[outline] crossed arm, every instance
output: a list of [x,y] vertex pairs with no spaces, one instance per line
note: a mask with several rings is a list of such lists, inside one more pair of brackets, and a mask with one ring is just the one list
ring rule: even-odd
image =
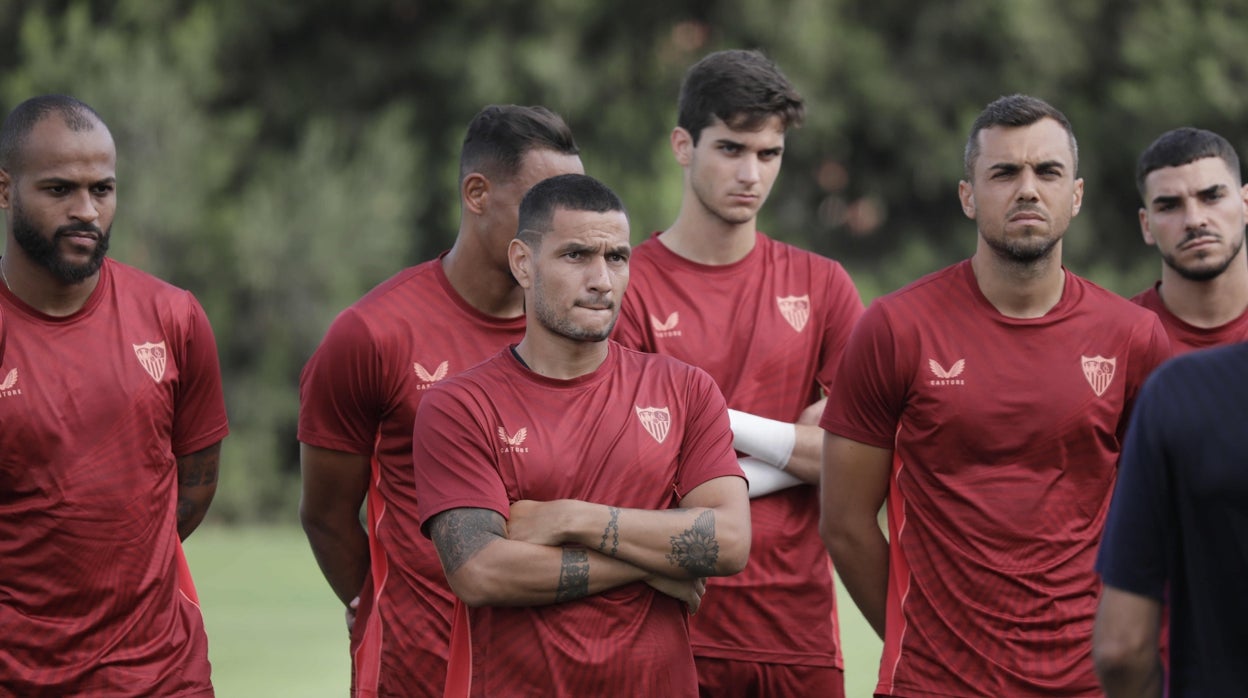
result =
[[574,500],[545,502],[521,501],[511,505],[510,521],[490,510],[462,508],[441,512],[429,521],[429,532],[441,558],[451,588],[470,606],[539,605],[578,599],[629,583],[644,581],[664,593],[686,601],[694,611],[703,589],[703,577],[735,574],[745,566],[750,546],[749,506],[743,479],[721,476],[695,488],[680,502],[681,509],[654,511],[620,508]]
[[221,441],[196,452],[176,458],[177,468],[178,489],[176,511],[177,528],[180,539],[185,540],[197,527],[203,519],[214,497],[217,484]]

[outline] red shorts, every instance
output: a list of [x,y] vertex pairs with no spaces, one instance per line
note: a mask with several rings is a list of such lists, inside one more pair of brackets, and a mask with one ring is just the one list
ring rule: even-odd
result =
[[828,667],[752,662],[700,657],[695,657],[700,697],[709,698],[845,698],[843,671],[834,667]]

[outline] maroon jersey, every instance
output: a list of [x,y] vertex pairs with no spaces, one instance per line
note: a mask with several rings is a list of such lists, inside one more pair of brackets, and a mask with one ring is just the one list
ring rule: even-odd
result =
[[199,606],[181,588],[193,588],[178,572],[182,560],[176,520],[177,459],[218,443],[228,432],[215,341],[206,316],[192,295],[121,263],[105,259],[97,286],[82,309],[68,317],[51,317],[34,310],[0,285],[4,351],[0,364],[0,618],[0,696],[212,696],[206,638]]
[[477,363],[523,336],[525,318],[499,319],[478,312],[454,291],[438,259],[399,272],[340,314],[302,372],[298,440],[314,446],[373,457],[367,504],[370,566],[352,636],[353,695],[441,696],[444,685],[454,596],[446,582],[435,548],[419,533],[411,460],[412,426],[417,406],[430,386]]
[[[730,408],[791,423],[833,383],[844,346],[863,307],[850,277],[837,262],[773,240],[758,232],[754,249],[742,261],[727,265],[702,265],[674,254],[655,237],[636,247],[630,260],[631,280],[615,335],[618,340],[637,349],[673,356],[704,369],[715,379]],[[700,657],[842,667],[831,564],[818,532],[819,504],[816,487],[803,485],[751,500],[752,534],[751,560],[742,574],[710,580],[707,596],[692,622],[695,654]]]
[[[413,443],[416,480],[422,522],[449,508],[487,508],[508,517],[510,503],[519,499],[548,500],[568,498],[627,508],[658,510],[673,508],[689,491],[716,477],[742,475],[732,450],[732,434],[722,396],[706,373],[668,358],[637,352],[612,343],[606,360],[595,372],[570,380],[549,379],[526,369],[509,350],[429,391],[418,412]],[[689,642],[687,611],[682,603],[639,582],[571,602],[535,607],[482,607],[469,609],[472,696],[697,696],[696,674]]]
[[1204,328],[1193,326],[1172,313],[1166,307],[1158,291],[1159,283],[1132,298],[1131,301],[1156,313],[1162,321],[1170,340],[1172,351],[1175,356],[1196,350],[1240,342],[1248,340],[1248,310],[1233,320],[1218,327]]
[[1019,320],[1003,316],[982,296],[969,260],[926,277],[873,303],[857,326],[821,424],[827,431],[868,445],[895,450],[888,495],[890,550],[886,627],[877,693],[904,696],[1096,696],[1102,693],[1093,671],[1090,638],[1100,586],[1092,567],[1110,496],[1127,415],[1146,375],[1170,353],[1165,332],[1156,316],[1066,271],[1062,299],[1043,317]]

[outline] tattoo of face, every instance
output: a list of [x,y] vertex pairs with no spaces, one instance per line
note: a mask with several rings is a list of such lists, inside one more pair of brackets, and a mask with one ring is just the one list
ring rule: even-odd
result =
[[[603,532],[601,541],[598,547],[598,552],[603,552],[613,557],[617,556],[619,541],[619,530],[618,521],[620,510],[619,508],[607,506],[610,514],[610,519],[606,527]],[[609,551],[606,549],[609,536],[613,542]]]
[[437,549],[446,574],[451,575],[473,556],[488,544],[499,538],[506,538],[506,531],[503,517],[497,513],[489,510],[463,508],[449,510],[437,515],[430,523],[430,535]]
[[567,547],[563,549],[559,581],[556,593],[556,602],[564,602],[583,598],[589,595],[589,561],[588,552],[582,548]]
[[708,510],[699,515],[695,520],[693,526],[679,535],[671,537],[672,552],[665,557],[671,564],[686,570],[694,576],[700,577],[713,576],[719,552],[719,546],[715,537],[714,514]]

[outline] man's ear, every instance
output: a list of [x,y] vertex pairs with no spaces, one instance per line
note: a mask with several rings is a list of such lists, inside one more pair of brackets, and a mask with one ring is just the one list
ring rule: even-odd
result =
[[467,175],[461,183],[461,202],[465,210],[469,211],[476,215],[482,215],[490,192],[491,184],[488,178],[476,171]]
[[973,187],[970,182],[961,179],[958,186],[958,193],[963,211],[967,218],[974,220],[976,216],[976,208]]
[[1151,232],[1149,216],[1146,208],[1141,207],[1138,212],[1140,227],[1143,239],[1146,244],[1152,246],[1156,245],[1156,240]]
[[518,237],[510,241],[508,249],[509,266],[512,274],[519,286],[525,289],[532,287],[534,261],[532,248]]
[[0,169],[0,209],[10,209],[10,192],[12,181],[10,176],[7,170]]
[[690,165],[692,159],[692,155],[695,145],[691,134],[685,129],[681,127],[675,127],[670,134],[670,145],[676,160],[682,167],[686,167]]

